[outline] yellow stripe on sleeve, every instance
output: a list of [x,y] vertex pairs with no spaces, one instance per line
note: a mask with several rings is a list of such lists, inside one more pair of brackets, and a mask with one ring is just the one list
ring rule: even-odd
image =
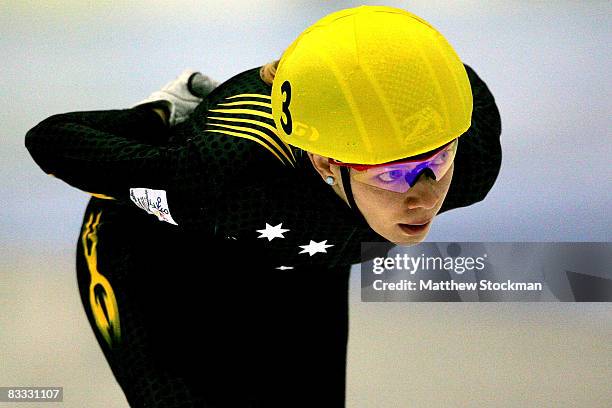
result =
[[252,115],[259,116],[269,119],[273,119],[272,114],[256,110],[246,109],[211,109],[210,112],[228,113],[231,114],[248,114]]
[[235,132],[224,130],[214,130],[208,129],[204,132],[212,132],[221,133],[229,135],[248,139],[256,142],[264,147],[268,150],[284,164],[284,163],[280,156],[271,148],[261,140],[254,136],[247,134],[239,132]]
[[277,149],[277,153],[281,154],[285,157],[287,161],[294,165],[291,159],[276,141],[267,134],[256,129],[247,127],[239,126],[234,126],[226,124],[218,123],[213,123],[209,122],[208,125],[240,131],[247,133],[253,133],[258,136],[267,141],[274,147]]
[[231,99],[241,97],[257,97],[261,98],[270,99],[271,101],[271,97],[270,95],[258,94],[239,94],[237,95],[232,96],[225,98],[227,99]]
[[[211,116],[207,119],[213,119],[225,121],[232,122],[246,123],[260,126],[265,128],[269,130],[278,136],[277,129],[273,126],[265,122],[256,120],[246,119],[240,118]],[[292,150],[290,146],[286,143],[279,137],[280,142],[285,146],[290,153],[294,163],[296,160]]]
[[270,103],[255,101],[235,101],[237,102],[220,103],[216,105],[219,106],[227,106],[246,105],[253,105],[271,108],[271,104]]

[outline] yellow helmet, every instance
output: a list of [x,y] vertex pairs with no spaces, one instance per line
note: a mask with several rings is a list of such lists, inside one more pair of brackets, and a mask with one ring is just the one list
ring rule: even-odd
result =
[[451,46],[439,32],[423,19],[402,9],[383,6],[362,6],[338,11],[326,16],[305,30],[285,51],[280,60],[272,87],[272,114],[280,138],[289,144],[310,152],[348,163],[380,164],[427,152],[442,146],[466,131],[471,124],[472,104],[471,87],[463,64]]

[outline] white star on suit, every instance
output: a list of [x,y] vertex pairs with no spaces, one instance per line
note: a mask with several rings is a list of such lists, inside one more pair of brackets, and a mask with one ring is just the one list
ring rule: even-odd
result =
[[282,229],[282,222],[274,227],[267,223],[265,229],[261,230],[255,230],[262,234],[257,238],[266,238],[270,241],[275,238],[284,238],[283,233],[291,230],[287,229]]
[[316,242],[312,240],[309,241],[311,242],[307,245],[299,245],[301,246],[299,247],[304,249],[299,253],[309,253],[310,257],[316,253],[327,253],[325,249],[333,246],[335,246],[331,244],[329,245],[326,244],[327,240],[325,240],[321,242]]

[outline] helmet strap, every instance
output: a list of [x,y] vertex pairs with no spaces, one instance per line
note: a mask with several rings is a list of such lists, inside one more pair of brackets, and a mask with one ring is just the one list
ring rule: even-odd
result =
[[341,165],[340,169],[343,187],[350,207],[358,218],[362,218],[363,216],[358,208],[353,196],[351,184],[350,179],[349,168],[342,166]]

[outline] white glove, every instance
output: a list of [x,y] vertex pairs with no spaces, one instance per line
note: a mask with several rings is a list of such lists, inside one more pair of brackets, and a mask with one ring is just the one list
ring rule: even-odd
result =
[[[148,97],[131,107],[134,107],[155,102],[164,102],[169,114],[168,120],[169,126],[173,126],[186,120],[193,111],[208,93],[218,86],[219,82],[215,81],[211,78],[191,69],[186,69],[175,79],[167,83],[161,90],[154,92]],[[191,85],[198,84],[195,88]]]

